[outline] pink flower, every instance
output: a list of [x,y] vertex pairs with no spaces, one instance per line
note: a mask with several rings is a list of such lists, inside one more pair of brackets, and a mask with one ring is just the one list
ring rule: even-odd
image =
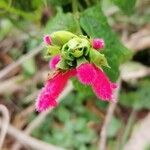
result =
[[36,107],[37,111],[41,112],[41,111],[45,110],[50,107],[56,107],[57,105],[57,99],[60,94],[63,90],[66,85],[69,78],[74,76],[76,75],[80,81],[80,82],[84,84],[91,85],[94,92],[96,93],[97,97],[103,100],[108,101],[113,101],[113,93],[114,89],[118,86],[116,84],[111,82],[102,70],[97,67],[93,64],[87,63],[83,63],[85,64],[81,64],[77,69],[72,69],[65,72],[59,72],[52,78],[47,81],[45,85],[40,92],[36,102]]
[[104,40],[99,38],[95,38],[94,40],[93,38],[92,45],[94,49],[100,49],[104,48],[104,44],[105,46],[104,41]]
[[60,60],[61,59],[60,55],[55,55],[57,56],[52,57],[49,63],[50,70],[51,69],[55,69],[57,64]]
[[45,35],[43,39],[45,44],[50,45],[52,44],[52,41],[50,36],[49,35]]
[[80,82],[84,84],[89,84],[89,85],[93,83],[95,79],[97,74],[95,73],[97,73],[95,69],[92,64],[88,63],[83,63],[85,64],[81,64],[77,69],[77,76]]
[[55,99],[51,96],[50,91],[49,91],[47,86],[46,86],[44,87],[43,87],[39,94],[39,95],[36,101],[36,109],[38,112],[42,112],[42,111],[47,109],[49,107],[56,107],[57,105],[57,103]]
[[39,94],[39,95],[36,101],[36,110],[40,112],[49,108],[49,107],[53,107],[57,106],[57,99],[60,94],[63,90],[67,83],[68,79],[76,74],[76,72],[73,68],[72,70],[70,70],[66,72],[60,72],[57,74],[51,79],[46,82],[45,86],[44,86]]
[[111,82],[104,72],[100,69],[98,67],[94,66],[97,73],[97,77],[96,78],[92,84],[93,91],[96,93],[97,97],[103,100],[110,101],[114,101],[113,93],[114,89],[118,86],[116,84]]
[[97,67],[93,64],[85,63],[86,64],[81,64],[77,69],[77,76],[81,83],[86,84],[87,84],[91,85],[94,92],[96,93],[97,97],[103,100],[109,101],[114,99],[113,96],[113,91],[117,86],[116,84],[111,82],[102,70]]

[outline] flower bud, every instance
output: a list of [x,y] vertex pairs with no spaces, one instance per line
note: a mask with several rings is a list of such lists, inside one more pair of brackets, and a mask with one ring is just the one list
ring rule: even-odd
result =
[[76,35],[68,31],[55,31],[57,32],[53,32],[51,35],[52,42],[53,44],[58,46],[62,46],[66,43],[71,39],[74,37],[78,37]]
[[43,39],[45,44],[50,45],[52,44],[52,41],[50,36],[49,35],[45,35]]
[[92,47],[95,49],[100,49],[104,48],[104,40],[99,38],[94,38],[96,39],[93,39],[92,43]]

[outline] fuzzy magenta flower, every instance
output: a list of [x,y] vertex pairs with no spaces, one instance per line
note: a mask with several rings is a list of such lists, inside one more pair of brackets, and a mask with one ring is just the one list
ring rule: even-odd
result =
[[36,103],[36,109],[40,112],[49,108],[57,106],[57,100],[60,94],[63,90],[66,85],[69,78],[73,77],[77,77],[81,83],[92,87],[93,90],[98,98],[105,101],[114,101],[113,93],[115,88],[117,88],[116,84],[111,82],[107,76],[102,70],[102,66],[109,67],[107,60],[104,54],[97,50],[104,47],[104,39],[96,38],[91,41],[87,36],[78,36],[74,34],[67,31],[58,31],[44,37],[44,41],[47,45],[48,51],[47,56],[53,56],[50,61],[49,64],[50,69],[53,69],[54,73],[52,76],[50,76],[38,96]]
[[104,48],[105,42],[104,44],[104,40],[99,38],[96,38],[92,40],[92,45],[94,49],[100,49]]
[[77,75],[81,83],[86,84],[90,84],[92,86],[93,90],[96,94],[99,99],[100,97],[100,99],[108,101],[113,100],[113,90],[117,87],[116,84],[111,82],[103,71],[94,65],[93,64],[85,63],[86,64],[81,64],[77,69]]
[[68,79],[76,74],[76,72],[73,68],[72,70],[70,70],[66,72],[61,72],[57,73],[54,77],[48,80],[45,85],[42,89],[36,101],[36,110],[40,112],[44,110],[45,110],[50,107],[54,107],[57,106],[57,99],[60,94],[63,90],[67,83]]
[[43,39],[45,44],[50,45],[52,44],[52,40],[50,36],[49,35],[45,35]]
[[61,58],[60,55],[55,55],[57,56],[52,57],[49,63],[50,70],[51,69],[56,69],[56,66],[58,62],[59,62]]
[[114,100],[113,93],[114,89],[118,86],[116,84],[111,82],[104,72],[100,69],[98,67],[94,66],[95,69],[97,73],[97,77],[96,78],[92,84],[93,91],[96,93],[97,97],[103,100],[109,101],[113,101]]
[[74,69],[64,72],[60,72],[51,79],[47,81],[47,82],[45,85],[42,89],[37,99],[36,107],[37,111],[41,112],[41,111],[45,110],[50,107],[53,107],[57,106],[57,99],[59,95],[63,90],[69,78],[75,76],[76,74],[81,83],[91,85],[98,98],[108,101],[113,100],[113,90],[117,87],[116,84],[112,83],[104,73],[103,71],[94,65],[89,63],[84,63],[86,64],[81,64],[76,70]]
[[85,64],[81,64],[77,69],[77,76],[80,82],[84,84],[88,84],[86,85],[90,84],[89,85],[93,83],[96,77],[97,76],[96,71],[92,64],[88,63],[83,63]]

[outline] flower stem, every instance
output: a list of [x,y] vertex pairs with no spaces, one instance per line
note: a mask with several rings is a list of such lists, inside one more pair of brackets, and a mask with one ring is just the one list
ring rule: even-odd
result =
[[136,117],[137,112],[135,111],[137,110],[132,110],[132,111],[129,117],[127,124],[125,128],[125,130],[121,139],[120,144],[118,144],[117,150],[123,149],[124,146],[130,133],[132,127]]
[[78,1],[76,0],[72,0],[72,10],[74,17],[74,18],[76,22],[77,28],[77,32],[76,30],[77,34],[82,34],[82,33],[79,22],[79,18],[78,5]]

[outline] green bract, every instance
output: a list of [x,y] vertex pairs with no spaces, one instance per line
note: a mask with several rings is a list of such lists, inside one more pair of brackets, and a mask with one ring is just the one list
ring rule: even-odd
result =
[[59,31],[55,32],[51,34],[52,42],[54,45],[62,46],[72,38],[74,37],[78,37],[76,35],[70,32],[66,31]]
[[98,51],[96,49],[92,48],[91,41],[91,39],[87,38],[88,37],[82,35],[78,36],[70,32],[66,31],[58,31],[51,34],[52,45],[48,46],[48,49],[47,54],[51,56],[54,56],[59,54],[61,56],[61,60],[59,62],[56,67],[59,69],[66,70],[70,68],[74,68],[86,62],[93,63],[97,66],[101,67],[104,66],[109,67],[107,60],[104,55],[105,54],[102,54]]
[[92,48],[90,50],[89,58],[90,56],[90,61],[96,65],[99,66],[103,66],[110,67],[108,64],[107,60],[104,55],[104,54],[99,53],[99,52]]
[[60,47],[58,46],[54,46],[56,45],[52,46],[50,44],[47,48],[47,54],[48,56],[52,56],[56,55],[60,53]]

